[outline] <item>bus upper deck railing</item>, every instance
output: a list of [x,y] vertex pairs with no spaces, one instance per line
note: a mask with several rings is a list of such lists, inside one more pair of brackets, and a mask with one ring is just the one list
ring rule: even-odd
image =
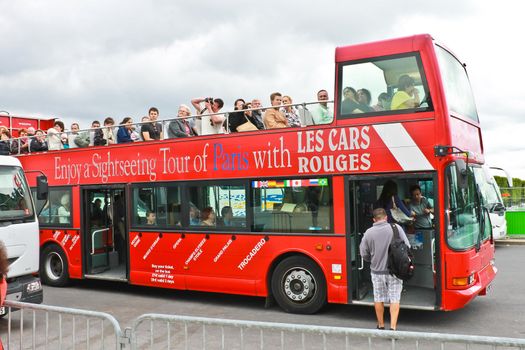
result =
[[[154,123],[161,123],[163,132],[165,133],[163,139],[170,139],[173,137],[168,137],[166,132],[171,122],[184,119],[191,122],[206,117],[210,117],[216,115],[224,115],[225,119],[223,123],[224,130],[221,134],[229,134],[233,133],[229,128],[229,118],[231,113],[242,113],[258,111],[263,112],[268,109],[275,108],[283,109],[289,107],[295,108],[295,111],[303,115],[303,119],[308,119],[307,123],[302,123],[301,127],[317,125],[322,125],[316,123],[308,107],[309,106],[324,104],[333,105],[334,101],[331,100],[327,101],[316,101],[288,104],[284,104],[277,106],[268,106],[238,110],[212,113],[194,114],[184,117],[177,117],[153,121],[139,122],[135,122],[131,124],[134,129],[139,129],[144,125]],[[98,130],[110,129],[116,139],[116,132],[121,127],[125,127],[124,123],[119,125],[103,126],[96,128],[81,129],[75,132],[69,131],[57,132],[57,136],[66,135],[68,139],[71,134],[89,136],[91,142],[88,146],[80,147],[76,146],[71,148],[79,148],[96,147],[114,145],[107,143],[104,145],[95,145],[91,144],[93,140],[93,134]],[[31,140],[41,137],[47,142],[49,136],[44,134],[40,136],[34,135],[23,137],[12,138],[9,140],[10,144],[17,143],[17,152],[12,155],[17,155],[38,152],[31,149]],[[28,152],[22,152],[21,147],[22,140],[27,140],[28,148]],[[141,137],[134,142],[146,142]],[[330,112],[332,113],[332,121],[334,116],[333,108]],[[196,136],[208,136],[209,134]]]

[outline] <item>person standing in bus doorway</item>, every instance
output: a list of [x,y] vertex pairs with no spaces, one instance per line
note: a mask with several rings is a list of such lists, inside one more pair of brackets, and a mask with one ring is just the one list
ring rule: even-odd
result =
[[433,207],[427,199],[422,195],[420,185],[413,185],[410,189],[411,197],[411,201],[409,205],[413,215],[415,219],[414,226],[417,229],[432,229],[433,225],[431,215],[434,211]]
[[322,89],[318,91],[317,96],[319,103],[313,108],[312,113],[313,120],[316,125],[321,124],[330,124],[333,120],[333,111],[328,107],[327,102],[323,102],[329,100],[329,96],[327,90]]
[[[391,226],[387,221],[386,209],[378,208],[373,211],[373,226],[365,232],[360,245],[360,254],[365,261],[370,262],[371,278],[373,286],[374,300],[374,305],[377,321],[377,329],[385,329],[384,314],[384,302],[389,303],[390,313],[390,330],[396,330],[400,307],[400,301],[403,284],[402,280],[389,273],[388,266],[388,249],[393,237],[393,230]],[[405,244],[410,248],[410,245],[405,233],[399,225],[395,224],[398,229],[400,238],[404,240]]]
[[384,208],[386,211],[389,224],[397,222],[392,218],[391,210],[395,207],[400,209],[408,218],[414,215],[405,205],[403,201],[399,198],[398,193],[398,187],[396,183],[392,180],[387,180],[383,186],[381,193],[377,202],[375,206],[377,208]]
[[148,112],[150,123],[143,124],[141,128],[141,133],[144,141],[159,140],[163,139],[163,131],[161,122],[157,122],[159,115],[159,110],[155,107],[151,107]]
[[263,122],[266,129],[279,128],[283,128],[290,127],[287,118],[280,112],[279,108],[282,103],[282,96],[280,92],[275,92],[270,95],[271,104],[273,108],[268,108],[265,112],[263,118]]
[[[196,114],[199,116],[195,122],[194,129],[197,135],[201,135],[220,134],[224,133],[223,124],[225,120],[225,116],[222,114],[218,114],[224,105],[223,99],[208,97],[207,98],[199,97],[191,100],[191,103],[196,110]],[[203,108],[201,104],[205,104]]]
[[[3,242],[0,240],[0,307],[3,306],[7,291],[7,276],[9,265],[7,250]],[[0,350],[4,349],[3,348],[1,340],[0,341]]]

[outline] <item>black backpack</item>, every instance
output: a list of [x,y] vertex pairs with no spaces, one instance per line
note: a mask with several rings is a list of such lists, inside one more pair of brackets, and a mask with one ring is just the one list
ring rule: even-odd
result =
[[391,224],[393,231],[393,237],[388,250],[388,265],[389,273],[404,281],[409,280],[413,276],[415,267],[414,266],[412,260],[413,257],[409,247],[405,244],[404,240],[400,238],[398,229],[396,224]]

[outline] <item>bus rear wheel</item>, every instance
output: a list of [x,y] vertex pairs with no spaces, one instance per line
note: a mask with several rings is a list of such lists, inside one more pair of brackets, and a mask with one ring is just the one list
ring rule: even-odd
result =
[[287,312],[302,314],[311,314],[320,310],[326,304],[326,282],[322,271],[318,265],[310,259],[302,256],[293,256],[285,259],[278,264],[273,273],[271,281],[271,288],[273,296],[281,308]]
[[69,282],[68,262],[66,256],[61,247],[54,245],[49,245],[41,252],[40,267],[40,275],[42,282],[48,285],[58,287],[66,286]]

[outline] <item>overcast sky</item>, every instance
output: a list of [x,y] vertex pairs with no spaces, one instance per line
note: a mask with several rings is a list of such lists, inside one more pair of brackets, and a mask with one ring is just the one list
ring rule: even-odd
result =
[[335,47],[427,32],[452,50],[467,65],[483,129],[484,145],[488,164],[506,168],[515,177],[525,178],[525,137],[524,40],[525,28],[523,16],[525,5],[522,1],[386,1],[239,1],[176,1],[172,0],[144,1],[0,0],[0,86],[0,109],[15,115],[62,118],[68,127],[72,121],[80,121],[82,127],[88,127],[92,120],[112,116],[119,122],[125,116],[133,116],[136,121],[152,106],[157,106],[164,118],[174,116],[178,105],[198,96],[223,97],[229,110],[236,98],[261,98],[266,105],[269,93],[277,90],[292,96],[295,102],[314,100],[317,89],[327,88],[333,97]]

